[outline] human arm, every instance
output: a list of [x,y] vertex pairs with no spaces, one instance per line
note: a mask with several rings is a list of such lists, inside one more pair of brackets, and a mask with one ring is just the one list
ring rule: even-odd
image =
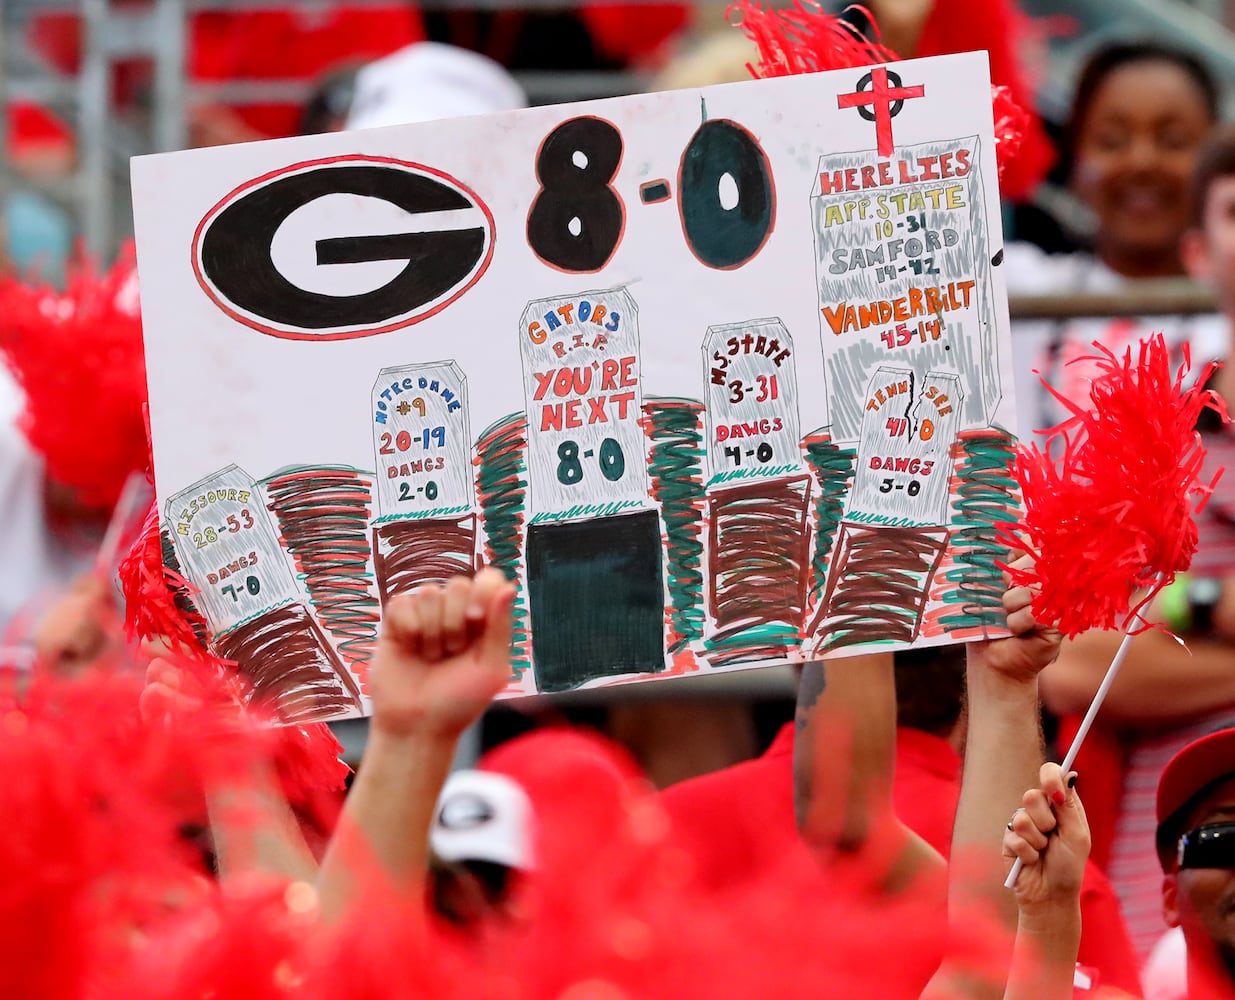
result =
[[1037,682],[1039,673],[1058,655],[1061,637],[1056,629],[1039,625],[1033,617],[1031,589],[1017,586],[1004,593],[1003,602],[1011,637],[995,641],[970,643],[966,649],[967,727],[963,773],[952,844],[952,857],[966,860],[963,867],[975,877],[949,888],[969,904],[976,902],[970,892],[976,891],[979,899],[997,906],[1009,928],[1016,925],[1014,901],[999,887],[1006,872],[993,848],[1008,817],[1019,807],[1023,789],[1035,785],[1043,754]]
[[220,877],[224,884],[244,874],[257,873],[313,884],[318,874],[318,863],[306,841],[299,822],[283,791],[277,772],[271,759],[256,758],[247,762],[244,771],[208,785],[205,791],[210,830]]
[[1074,788],[1074,774],[1066,779],[1057,764],[1043,764],[1038,785],[1023,794],[1022,807],[1010,822],[1003,841],[1004,857],[1020,859],[1023,866],[1014,889],[1018,912],[1018,924],[1005,1000],[1069,1000],[1073,994],[1073,981],[1081,933],[1080,895],[1086,861],[1090,850],[1090,834],[1082,803]]
[[[257,873],[298,881],[312,882],[317,876],[317,862],[307,844],[298,821],[285,796],[272,758],[255,754],[247,757],[240,768],[205,776],[202,788],[219,875],[224,884],[240,876]],[[202,719],[206,703],[206,692],[190,673],[156,654],[147,669],[147,682],[139,704],[145,722],[176,725],[176,717]],[[215,724],[227,727],[244,710],[237,704],[220,700],[214,707]],[[147,651],[169,653],[166,647],[158,643],[147,643]]]
[[37,664],[61,676],[71,676],[86,668],[110,651],[118,649],[122,645],[118,614],[114,600],[105,581],[96,575],[90,574],[77,579],[72,586],[41,618],[35,628],[33,638]]
[[805,840],[818,847],[854,853],[869,847],[876,831],[882,836],[879,847],[889,852],[885,888],[895,892],[926,870],[943,868],[941,856],[894,815],[892,786],[895,764],[896,702],[892,653],[878,653],[805,664],[799,684],[795,724],[794,764],[795,814]]
[[361,889],[361,872],[374,863],[400,893],[415,894],[426,878],[431,824],[439,792],[449,771],[459,736],[487,707],[509,678],[510,612],[513,588],[499,571],[486,568],[471,580],[457,576],[444,587],[425,587],[392,600],[385,609],[382,634],[369,676],[373,708],[368,746],[317,880],[321,910],[328,919],[338,918]]
[[[1011,637],[967,645],[967,735],[962,783],[954,828],[948,890],[949,921],[959,928],[975,914],[980,919],[998,918],[1010,934],[1019,926],[1016,899],[1001,886],[1008,869],[996,847],[1008,819],[1021,804],[1024,788],[1036,787],[1043,754],[1037,691],[1037,675],[1057,655],[1061,638],[1058,630],[1038,624],[1032,613],[1032,590],[1019,586],[1004,593],[1003,604]],[[995,997],[1003,995],[1004,984],[965,966],[955,955],[948,954],[923,997]]]
[[[1208,637],[1186,637],[1187,645],[1154,628],[1133,638],[1122,666],[1103,703],[1103,718],[1108,725],[1127,728],[1150,728],[1177,725],[1235,705],[1235,578],[1224,587],[1222,600],[1214,613],[1215,631]],[[1064,643],[1059,659],[1042,673],[1041,687],[1044,704],[1056,715],[1079,715],[1086,711],[1123,637],[1119,632],[1092,630]],[[1151,622],[1162,621],[1156,608],[1148,616]]]

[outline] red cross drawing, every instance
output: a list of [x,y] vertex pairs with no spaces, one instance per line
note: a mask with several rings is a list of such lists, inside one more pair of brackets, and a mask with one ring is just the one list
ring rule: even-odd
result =
[[[876,122],[877,145],[879,156],[890,157],[894,150],[892,130],[892,119],[901,109],[904,99],[923,97],[925,89],[922,85],[904,87],[898,74],[883,67],[876,67],[859,81],[855,92],[838,95],[838,108],[856,107],[863,118]],[[870,90],[861,89],[869,80]],[[874,110],[868,109],[865,105],[874,105]]]

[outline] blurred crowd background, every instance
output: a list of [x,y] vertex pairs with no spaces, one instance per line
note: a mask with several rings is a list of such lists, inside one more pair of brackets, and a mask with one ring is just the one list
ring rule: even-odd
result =
[[[0,103],[7,107],[6,154],[0,164],[3,247],[9,266],[58,280],[75,240],[80,238],[94,255],[109,256],[131,231],[127,159],[139,153],[322,131],[346,124],[355,99],[358,68],[416,43],[430,40],[484,57],[510,74],[506,92],[484,64],[452,50],[422,64],[389,68],[396,88],[416,95],[360,125],[482,111],[513,103],[548,104],[746,78],[751,49],[727,24],[723,1],[618,3],[557,0],[429,0],[419,3],[364,0],[6,0],[0,4]],[[1201,56],[1225,87],[1235,78],[1234,3],[1221,0],[1025,0],[1013,43],[1027,86],[1052,138],[1062,137],[1078,66],[1095,47],[1114,37],[1150,37],[1177,44]],[[1018,218],[1014,233],[1057,251],[1083,245],[1095,223],[1069,194],[1063,160],[1029,200],[1035,210]],[[989,33],[982,23],[1009,4],[950,1],[964,16],[946,18],[949,48],[988,47]],[[903,55],[912,54],[918,38],[898,35],[898,22],[919,16],[920,0],[873,0],[867,5],[884,26],[884,41]],[[822,7],[840,11],[845,3],[823,0]]]
[[[0,169],[0,274],[62,287],[77,252],[110,266],[132,234],[129,159],[144,153],[401,123],[748,79],[755,46],[729,24],[725,2],[573,2],[569,0],[350,0],[0,0],[0,107],[7,113]],[[1035,372],[1069,392],[1064,362],[1097,340],[1119,352],[1150,329],[1164,329],[1173,348],[1188,342],[1198,362],[1228,358],[1235,307],[1235,132],[1223,130],[1235,76],[1235,0],[983,0],[867,0],[884,44],[906,58],[986,48],[996,79],[1040,116],[1014,180],[1005,179],[1004,221],[1021,428],[1044,428],[1058,417]],[[1235,727],[1235,435],[1206,431],[1229,472],[1202,526],[1197,578],[1218,589],[1175,594],[1187,619],[1160,618],[1188,640],[1194,656],[1156,632],[1141,638],[1084,763],[1096,865],[1112,876],[1109,980],[1122,963],[1132,985],[1162,933],[1159,868],[1149,824],[1154,786],[1171,754],[1212,727]],[[465,761],[546,719],[588,724],[623,743],[659,789],[769,753],[785,773],[797,679],[787,666],[718,678],[688,679],[494,709],[462,742]],[[0,625],[10,634],[30,598],[64,589],[90,565],[114,503],[61,497],[53,461],[34,457],[15,431],[22,393],[0,378],[0,408],[9,407],[0,439]],[[1041,680],[1050,753],[1065,747],[1111,656],[1108,634],[1071,641]],[[957,664],[943,664],[945,675],[898,685],[902,729],[926,733],[958,786],[961,689]],[[365,744],[365,722],[334,726],[354,762]],[[121,282],[114,310],[139,324],[131,289]],[[899,748],[912,755],[923,737],[902,736]],[[1218,381],[1215,388],[1234,403],[1235,387]],[[0,306],[0,342],[12,324]],[[840,14],[846,4],[820,0],[823,9]],[[859,30],[872,31],[864,15],[850,13]]]

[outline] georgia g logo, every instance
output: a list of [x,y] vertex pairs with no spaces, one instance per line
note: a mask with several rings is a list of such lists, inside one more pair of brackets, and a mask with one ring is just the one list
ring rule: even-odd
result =
[[337,340],[363,337],[399,329],[433,316],[463,295],[485,272],[493,255],[494,225],[492,214],[478,196],[453,177],[432,168],[388,158],[353,155],[294,164],[241,185],[216,204],[199,223],[193,239],[193,267],[200,286],[220,309],[237,321],[268,335],[293,340]]

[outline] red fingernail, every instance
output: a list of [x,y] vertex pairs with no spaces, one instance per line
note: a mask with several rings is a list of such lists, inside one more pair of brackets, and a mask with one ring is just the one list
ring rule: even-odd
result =
[[1055,805],[1062,805],[1066,800],[1066,794],[1061,790],[1057,790],[1052,793],[1052,800]]

